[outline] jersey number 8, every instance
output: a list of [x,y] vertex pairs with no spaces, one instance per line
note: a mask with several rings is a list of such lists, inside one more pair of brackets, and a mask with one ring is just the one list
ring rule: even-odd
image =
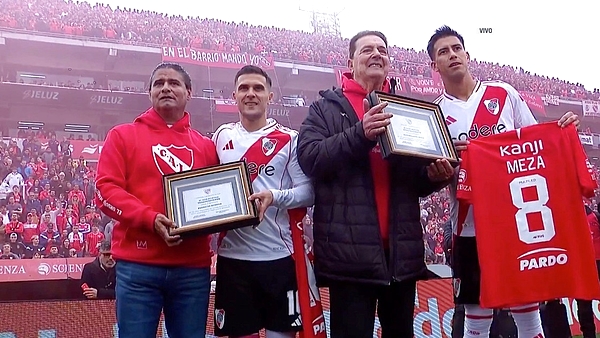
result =
[[[555,235],[555,226],[551,209],[546,205],[549,200],[548,186],[545,177],[538,174],[528,175],[529,176],[518,177],[512,180],[509,185],[512,201],[514,205],[518,210],[515,215],[518,235],[520,240],[527,244],[541,243],[550,241]],[[543,229],[539,230],[531,230],[527,219],[528,214],[540,213],[542,221]],[[524,201],[523,188],[535,187],[538,199],[529,201]]]

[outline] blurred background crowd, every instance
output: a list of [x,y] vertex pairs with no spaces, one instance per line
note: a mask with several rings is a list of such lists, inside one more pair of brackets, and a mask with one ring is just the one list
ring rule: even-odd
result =
[[[91,5],[87,2],[55,0],[1,0],[0,27],[82,37],[129,44],[155,46],[179,46],[218,51],[247,52],[272,56],[279,60],[290,60],[315,64],[346,66],[348,40],[335,36],[282,29],[275,27],[253,26],[242,22],[238,23],[195,17],[170,16],[163,13],[109,6],[101,4]],[[520,91],[582,99],[600,99],[600,89],[586,90],[582,84],[532,73],[519,67],[475,60],[471,64],[473,74],[483,80],[502,80],[511,84]],[[419,51],[391,45],[390,54],[394,71],[400,74],[428,77],[432,76],[427,53],[423,50]],[[51,85],[75,86],[75,83],[42,83]],[[128,88],[132,91],[143,91],[143,88]],[[81,85],[93,87],[92,83]]]
[[[94,136],[73,134],[69,137],[57,138],[53,130],[19,130],[17,137],[23,142],[8,138],[0,142],[0,226],[6,242],[0,259],[97,256],[99,242],[110,237],[113,221],[99,212],[94,205],[94,163],[72,156],[71,140],[97,140]],[[0,0],[0,28],[15,31],[23,31],[50,36],[63,36],[141,46],[180,46],[215,51],[246,52],[271,56],[276,60],[291,60],[298,63],[328,66],[346,66],[348,41],[338,36],[287,30],[275,27],[254,26],[241,22],[225,22],[219,20],[166,15],[162,13],[90,4],[86,2],[55,0]],[[600,89],[587,90],[582,84],[531,73],[519,67],[474,60],[471,64],[473,74],[482,80],[504,80],[521,91],[558,96],[562,98],[600,100]],[[422,200],[421,216],[428,263],[445,264],[445,259],[441,243],[443,239],[442,225],[448,220],[449,199],[447,189]],[[427,78],[432,78],[427,52],[392,46],[390,52],[394,73]],[[97,84],[35,79],[30,83],[45,86],[80,87],[86,89],[99,89]],[[144,92],[144,85],[127,87],[127,91]],[[306,217],[307,230],[311,224],[310,217]],[[595,206],[595,199],[587,202]],[[4,72],[0,64],[0,76]]]

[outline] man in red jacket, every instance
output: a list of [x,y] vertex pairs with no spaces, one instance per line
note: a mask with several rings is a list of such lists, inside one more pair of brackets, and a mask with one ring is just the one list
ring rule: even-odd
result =
[[170,236],[168,230],[176,225],[165,214],[162,180],[163,175],[215,165],[219,163],[214,145],[211,140],[203,136],[190,127],[190,115],[185,110],[192,93],[191,77],[179,64],[161,63],[152,73],[149,91],[152,107],[135,119],[133,123],[116,126],[108,133],[98,165],[97,182],[97,204],[105,214],[116,220],[112,236],[112,253],[117,262],[116,269],[117,282],[116,289],[118,333],[120,338],[156,338],[160,315],[163,310],[168,335],[173,338],[186,338],[205,337],[210,285],[210,270],[211,258],[208,235],[183,239],[178,236]]

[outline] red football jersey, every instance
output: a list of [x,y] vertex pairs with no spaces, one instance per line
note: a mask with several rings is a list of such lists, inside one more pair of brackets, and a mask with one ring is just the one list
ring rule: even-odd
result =
[[[472,204],[481,272],[481,306],[487,308],[499,308],[520,305],[564,297],[583,299],[600,299],[600,284],[597,277],[593,246],[581,196],[591,197],[598,186],[574,126],[560,128],[555,121],[536,125],[472,141],[462,156],[457,195],[461,203]],[[459,215],[459,222],[463,221],[465,215]]]
[[91,232],[86,235],[85,239],[88,244],[88,249],[90,256],[95,257],[99,254],[99,248],[97,247],[99,243],[104,240],[104,234],[101,232],[95,233]]

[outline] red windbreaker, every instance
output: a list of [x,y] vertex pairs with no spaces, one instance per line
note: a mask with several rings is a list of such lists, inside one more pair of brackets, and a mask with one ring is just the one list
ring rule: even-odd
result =
[[96,182],[97,190],[97,204],[104,213],[117,220],[112,234],[112,254],[118,260],[126,260],[134,262],[169,266],[210,267],[211,260],[208,236],[187,238],[178,246],[168,247],[164,241],[154,230],[154,220],[158,213],[165,214],[165,205],[162,182],[163,175],[215,165],[219,163],[215,147],[210,139],[201,135],[190,127],[190,117],[187,111],[182,119],[169,128],[165,122],[153,109],[150,109],[135,119],[133,123],[116,126],[108,134],[99,159]]

